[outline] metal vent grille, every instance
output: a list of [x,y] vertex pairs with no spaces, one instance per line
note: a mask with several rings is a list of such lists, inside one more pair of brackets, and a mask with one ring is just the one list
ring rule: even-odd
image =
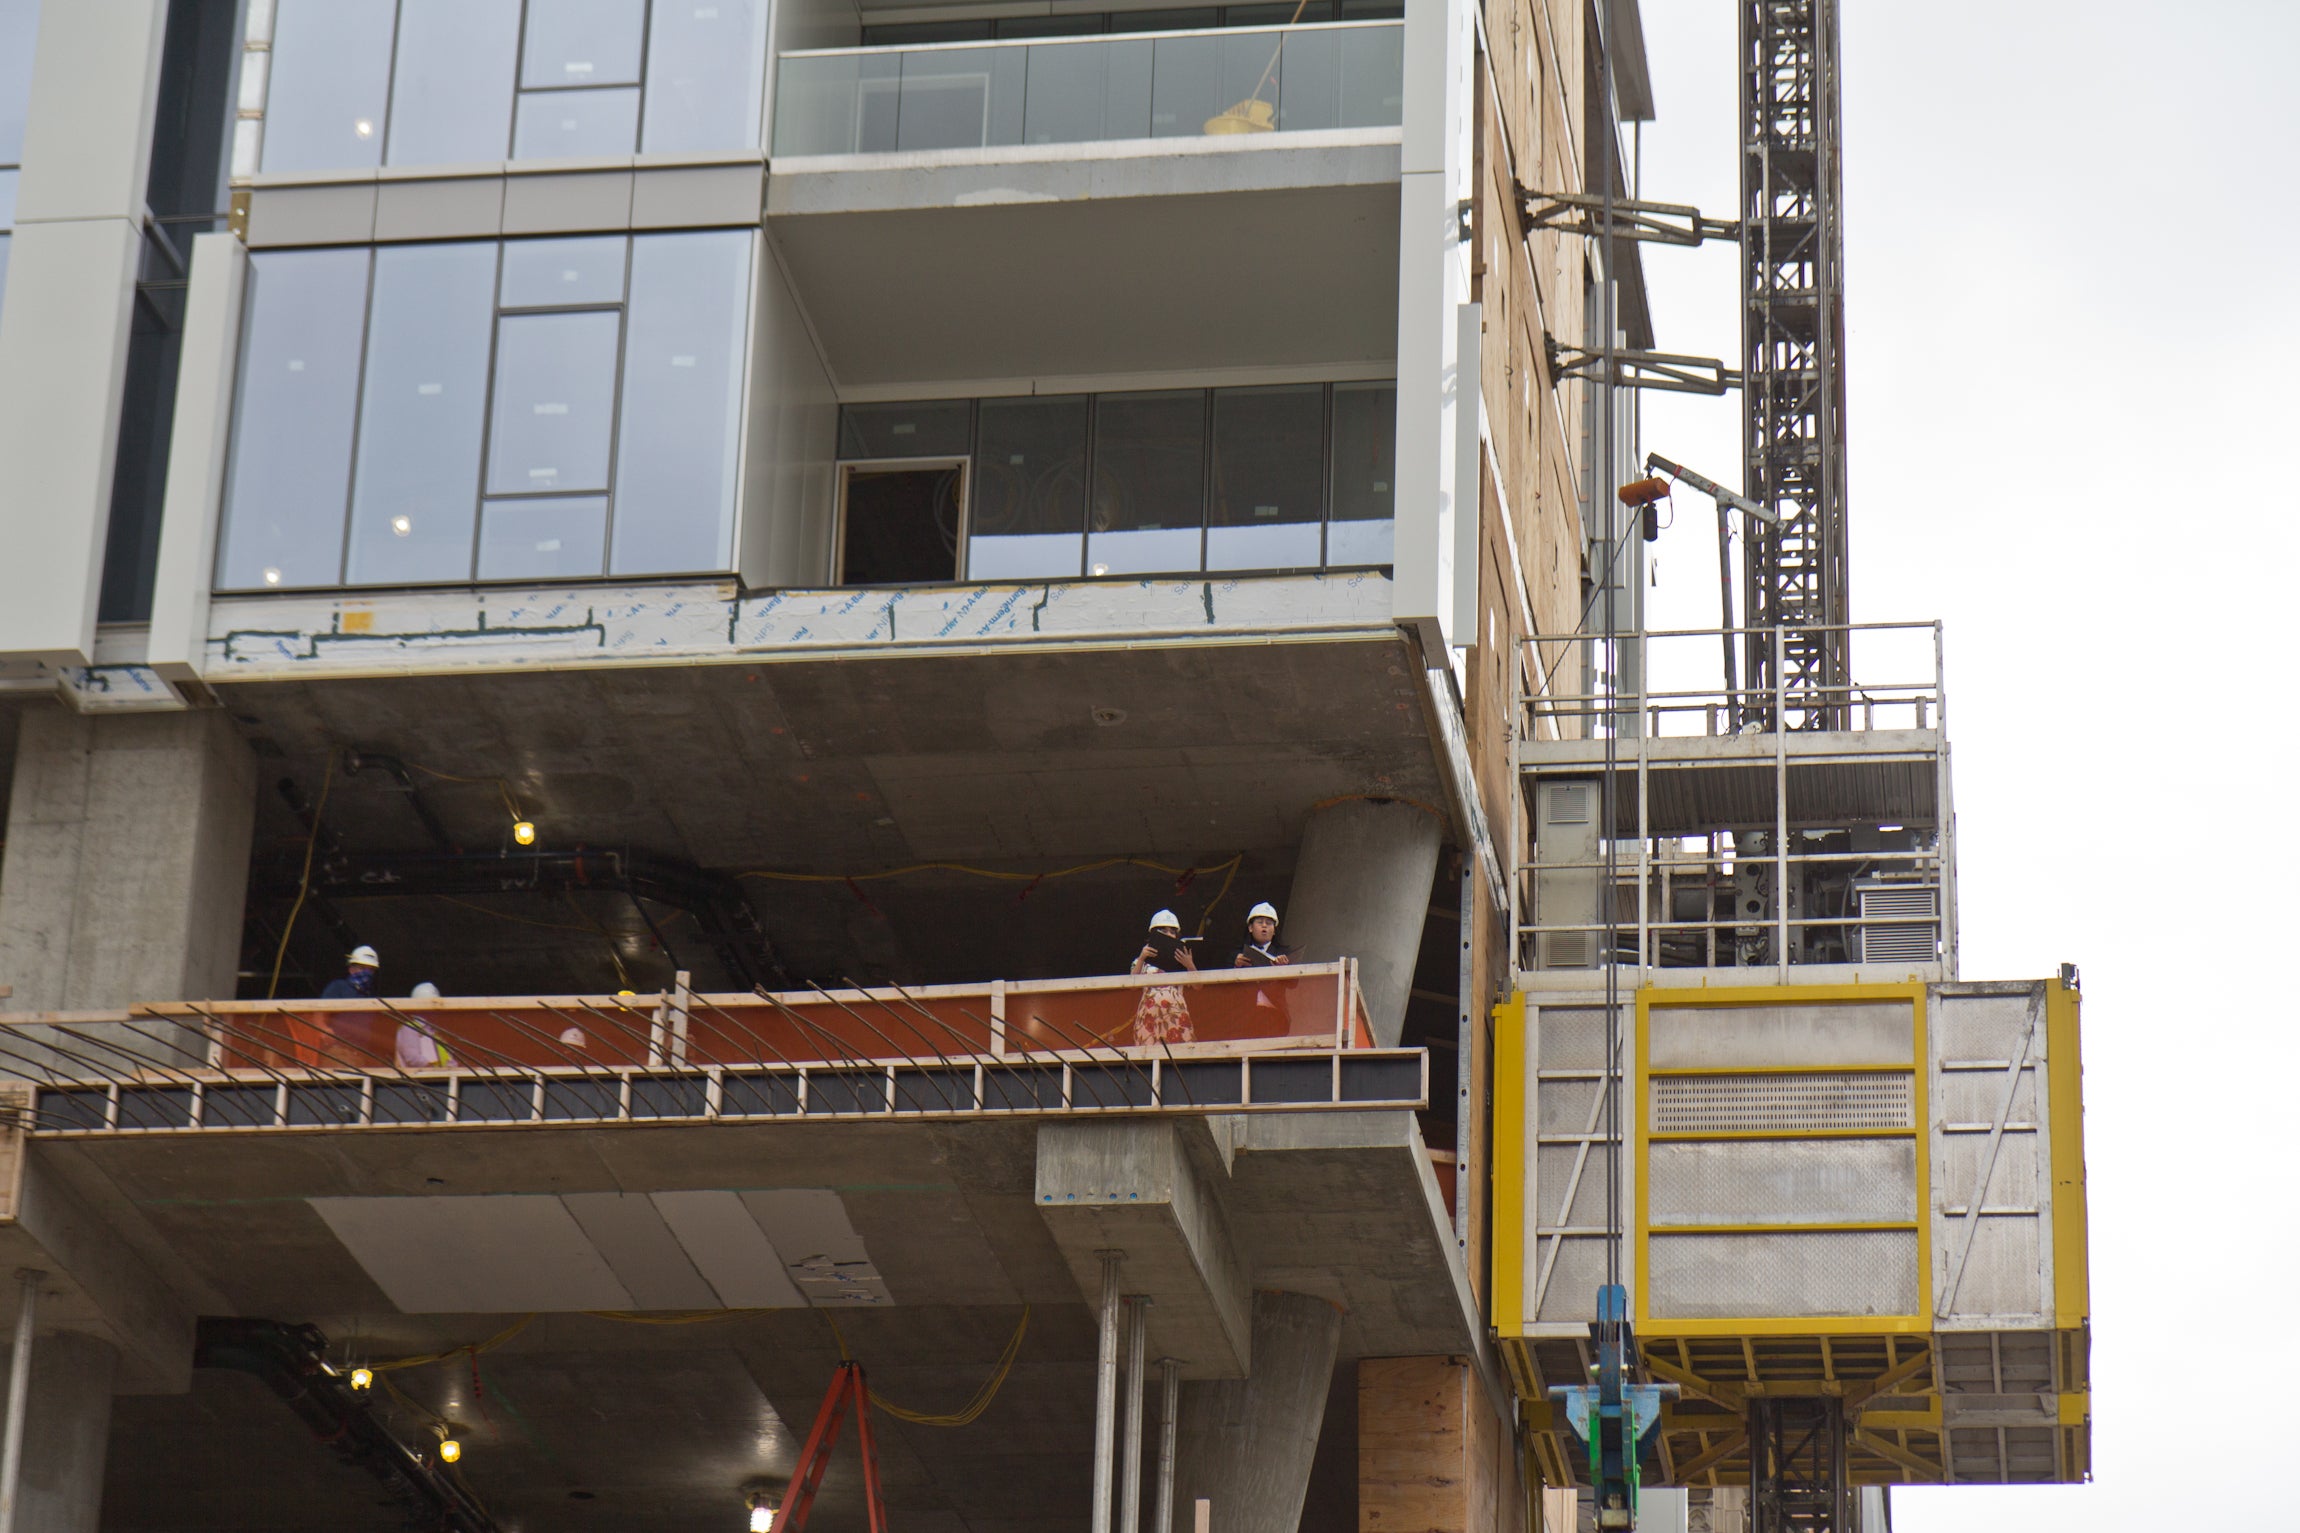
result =
[[1932,961],[1937,955],[1935,923],[1938,912],[1936,889],[1919,885],[1884,885],[1859,888],[1859,912],[1862,924],[1859,957],[1864,961]]
[[1793,1075],[1747,1075],[1655,1078],[1650,1084],[1650,1124],[1653,1133],[1729,1133],[1783,1130],[1898,1129],[1914,1128],[1913,1078],[1904,1074],[1843,1072]]

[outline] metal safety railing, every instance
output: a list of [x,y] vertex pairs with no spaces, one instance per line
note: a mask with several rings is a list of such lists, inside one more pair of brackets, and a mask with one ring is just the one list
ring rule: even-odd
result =
[[[1606,640],[1587,634],[1527,639],[1521,737],[1527,740],[1647,736],[1719,737],[1786,727],[1864,732],[1888,729],[1938,730],[1946,728],[1945,677],[1941,625],[1938,621],[1659,631],[1621,634],[1612,641],[1612,668],[1620,683],[1613,691],[1587,684],[1606,667]],[[1861,669],[1842,687],[1787,686],[1781,659],[1797,636],[1841,636]],[[1771,684],[1755,689],[1736,682],[1754,645],[1772,654]]]
[[996,1112],[1179,1109],[1417,1103],[1427,1097],[1419,1051],[1376,1050],[1353,960],[1270,969],[943,986],[710,994],[680,988],[654,995],[385,1000],[191,1002],[0,1018],[0,1073],[35,1088],[30,1128],[62,1132]]
[[1402,121],[1403,27],[1395,20],[1050,39],[815,50],[783,54],[778,62],[773,152],[778,158],[1398,126]]

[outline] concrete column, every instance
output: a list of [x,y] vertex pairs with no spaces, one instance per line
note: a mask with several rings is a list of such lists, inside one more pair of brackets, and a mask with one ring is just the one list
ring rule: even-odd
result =
[[[117,1354],[107,1342],[81,1333],[63,1332],[39,1337],[33,1346],[17,1517],[13,1533],[97,1533]],[[0,1375],[9,1372],[5,1354],[0,1352]]]
[[91,664],[146,188],[167,0],[111,0],[107,3],[42,5],[9,267],[10,302],[0,309],[0,464],[7,464],[8,490],[0,507],[0,650],[60,667]]
[[23,715],[0,869],[0,982],[13,988],[5,1007],[17,1011],[98,1009],[151,1001],[227,998],[234,993],[258,780],[253,755],[220,711],[89,717],[46,705]]
[[1282,931],[1304,961],[1329,961],[1346,955],[1360,961],[1359,979],[1378,1044],[1394,1047],[1401,1031],[1435,874],[1442,827],[1434,814],[1403,802],[1356,800],[1330,805],[1313,813],[1304,834]]
[[1182,1387],[1175,1481],[1175,1523],[1157,1533],[1188,1533],[1192,1507],[1201,1497],[1211,1502],[1213,1526],[1223,1533],[1298,1533],[1339,1344],[1342,1315],[1328,1300],[1298,1294],[1258,1292],[1253,1299],[1250,1373],[1245,1379],[1190,1382]]

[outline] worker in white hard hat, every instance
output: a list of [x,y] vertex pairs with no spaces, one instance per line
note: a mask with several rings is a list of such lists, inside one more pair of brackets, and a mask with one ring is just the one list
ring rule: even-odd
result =
[[[448,1051],[438,1037],[435,1023],[428,1017],[410,1012],[402,1015],[395,1039],[395,1059],[402,1068],[439,1068],[453,1063]],[[436,984],[427,981],[416,984],[411,995],[411,1005],[441,998],[441,993]]]
[[[1138,1001],[1133,1020],[1133,1043],[1139,1047],[1194,1040],[1194,1030],[1183,987],[1171,985],[1145,986]],[[1196,970],[1197,964],[1188,944],[1196,939],[1183,939],[1179,917],[1170,909],[1160,909],[1150,919],[1148,937],[1131,964],[1129,973],[1140,975]]]
[[1236,955],[1233,966],[1241,968],[1286,965],[1292,962],[1292,951],[1275,943],[1280,919],[1273,904],[1265,901],[1252,906],[1247,923],[1247,942]]
[[362,943],[346,956],[346,976],[331,981],[322,991],[321,999],[362,999],[375,997],[377,993],[377,977],[380,966],[379,956],[372,946]]

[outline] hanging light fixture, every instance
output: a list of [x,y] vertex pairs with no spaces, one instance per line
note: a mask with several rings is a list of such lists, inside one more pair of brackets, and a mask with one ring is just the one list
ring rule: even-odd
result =
[[536,828],[533,822],[525,819],[517,819],[512,826],[512,835],[515,842],[522,847],[533,845],[536,839]]
[[349,1384],[354,1391],[366,1391],[373,1385],[373,1372],[364,1366],[351,1369],[349,1376]]
[[462,1454],[460,1435],[463,1429],[459,1424],[450,1421],[437,1424],[434,1429],[440,1436],[438,1455],[440,1462],[451,1465],[458,1462]]

